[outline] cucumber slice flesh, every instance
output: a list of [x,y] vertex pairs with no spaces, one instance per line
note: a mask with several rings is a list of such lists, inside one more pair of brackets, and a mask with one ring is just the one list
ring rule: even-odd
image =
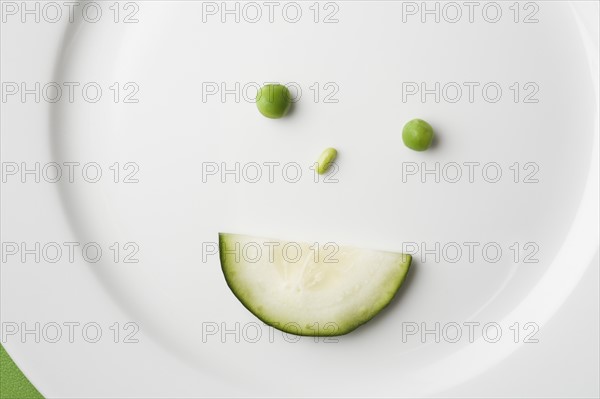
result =
[[390,302],[404,281],[412,260],[410,255],[335,245],[330,243],[324,245],[284,241],[234,234],[220,233],[219,237],[221,266],[228,286],[247,309],[265,323],[288,333],[306,336],[331,336],[347,334],[371,319]]

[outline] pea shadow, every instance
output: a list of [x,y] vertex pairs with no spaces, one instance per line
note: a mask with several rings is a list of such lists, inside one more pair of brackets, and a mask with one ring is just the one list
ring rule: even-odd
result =
[[298,102],[294,102],[292,101],[289,109],[285,116],[286,118],[289,117],[293,117],[294,114],[296,110],[296,103]]
[[434,129],[434,133],[432,141],[429,149],[431,150],[435,150],[440,144],[440,136],[437,131],[437,130]]

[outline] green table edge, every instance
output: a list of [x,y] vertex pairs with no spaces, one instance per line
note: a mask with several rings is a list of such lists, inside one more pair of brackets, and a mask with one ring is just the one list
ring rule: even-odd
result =
[[16,365],[0,343],[0,399],[34,399],[43,398],[43,397]]

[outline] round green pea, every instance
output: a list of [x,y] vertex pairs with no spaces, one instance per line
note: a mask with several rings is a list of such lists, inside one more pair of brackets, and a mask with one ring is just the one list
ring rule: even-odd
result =
[[290,92],[286,86],[278,84],[268,84],[259,89],[256,98],[256,102],[258,109],[262,115],[269,118],[276,119],[283,117],[289,111],[292,102]]
[[419,119],[414,119],[405,124],[402,134],[402,138],[404,143],[407,147],[416,151],[424,151],[428,149],[432,142],[434,133],[432,128],[426,121]]

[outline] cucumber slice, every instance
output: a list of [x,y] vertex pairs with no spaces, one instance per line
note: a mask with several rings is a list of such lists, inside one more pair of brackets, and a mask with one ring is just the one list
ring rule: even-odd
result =
[[339,246],[332,243],[322,245],[291,242],[242,235],[219,233],[221,266],[228,286],[245,307],[263,322],[287,333],[305,336],[333,336],[346,334],[370,320],[392,300],[405,278],[411,263],[411,255]]

